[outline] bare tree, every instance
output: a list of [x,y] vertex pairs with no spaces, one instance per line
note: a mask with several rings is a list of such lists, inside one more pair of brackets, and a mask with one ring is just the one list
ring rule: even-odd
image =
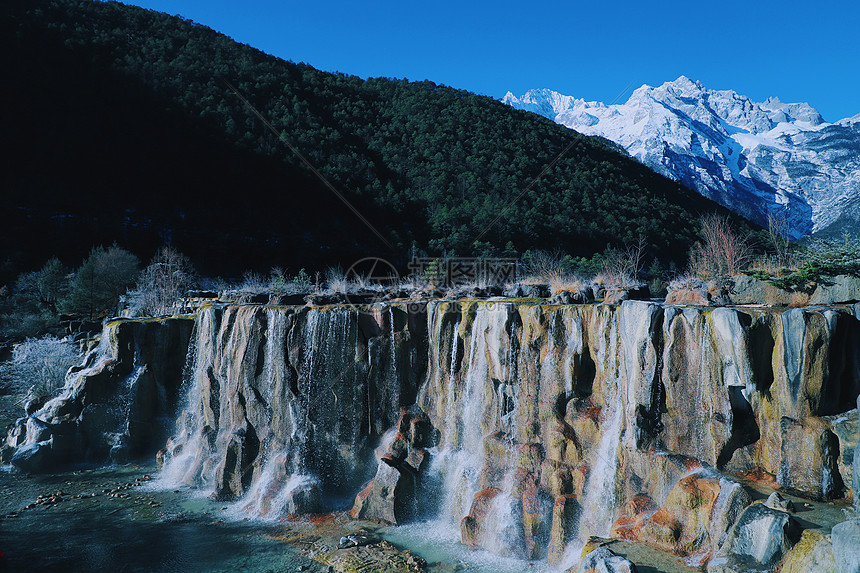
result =
[[711,279],[719,282],[739,273],[750,260],[751,252],[748,238],[735,232],[727,216],[723,216],[716,214],[711,214],[702,218],[701,225],[701,232],[702,240],[694,245],[690,255],[690,273],[705,279]]
[[160,249],[147,267],[141,272],[136,289],[130,292],[127,297],[131,309],[134,315],[155,316],[169,314],[173,311],[175,303],[197,284],[197,275],[188,258],[170,246],[165,246]]
[[789,235],[789,228],[785,212],[776,215],[772,214],[768,214],[768,236],[775,253],[778,268],[784,268],[790,266],[789,257],[790,242]]

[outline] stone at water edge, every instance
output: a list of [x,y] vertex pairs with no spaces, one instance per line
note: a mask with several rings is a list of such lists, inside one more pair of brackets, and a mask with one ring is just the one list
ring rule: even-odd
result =
[[55,467],[51,450],[51,440],[40,442],[27,444],[17,449],[11,458],[11,464],[20,470],[29,473],[42,473],[50,471]]
[[836,565],[830,536],[821,531],[809,529],[804,531],[800,540],[788,553],[781,563],[780,573],[835,573]]
[[855,519],[840,523],[834,526],[831,531],[831,539],[833,547],[833,553],[836,564],[836,573],[860,573],[860,519]]
[[709,548],[708,533],[712,511],[721,491],[719,480],[707,478],[696,472],[679,480],[670,492],[663,506],[649,518],[641,530],[639,539],[680,556],[686,556]]
[[497,488],[491,487],[478,492],[473,499],[469,514],[461,522],[461,543],[477,549],[481,544],[482,530],[484,526],[484,520],[489,514],[492,508],[493,501],[502,492]]
[[400,524],[414,518],[419,502],[416,487],[427,458],[425,447],[435,443],[435,434],[427,416],[424,412],[417,408],[410,411],[402,408],[396,425],[387,435],[384,442],[375,450],[378,463],[376,475],[355,498],[350,514],[353,519],[364,519],[394,525]]
[[712,551],[716,552],[725,540],[730,530],[744,510],[751,504],[752,498],[746,489],[738,483],[724,478],[720,478],[720,493],[714,505],[709,528],[709,534]]
[[636,565],[624,558],[614,553],[607,548],[601,546],[589,552],[582,560],[577,573],[637,573]]
[[783,498],[778,492],[774,491],[768,497],[764,504],[773,509],[791,512],[795,511],[794,505],[791,500]]
[[379,463],[375,477],[368,484],[356,497],[349,515],[354,519],[363,519],[393,525],[397,525],[397,518],[395,510],[397,490],[401,475],[398,470],[384,463]]
[[786,512],[772,509],[761,503],[754,503],[743,512],[730,531],[718,553],[708,564],[707,569],[708,573],[734,573],[740,570],[769,570],[776,566],[797,540],[799,536],[799,527],[793,517]]

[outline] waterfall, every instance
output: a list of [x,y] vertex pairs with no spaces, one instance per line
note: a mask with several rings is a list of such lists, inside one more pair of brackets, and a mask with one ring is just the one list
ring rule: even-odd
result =
[[[181,413],[177,421],[175,436],[184,441],[181,448],[173,449],[170,456],[165,460],[156,484],[166,489],[182,485],[202,487],[206,484],[205,476],[201,474],[202,468],[207,461],[209,446],[208,442],[209,428],[205,423],[206,416],[203,395],[205,384],[209,377],[208,366],[214,356],[217,320],[216,311],[210,308],[199,312],[189,347],[183,377],[182,389],[185,393]],[[175,439],[171,437],[165,450],[170,451]]]
[[121,455],[146,455],[153,444],[164,445],[159,424],[181,406],[173,435],[159,455],[163,465],[158,482],[162,488],[189,487],[231,506],[232,516],[268,519],[353,507],[352,517],[406,525],[422,537],[441,539],[490,562],[485,550],[518,560],[511,570],[524,569],[523,559],[569,568],[576,565],[589,535],[659,542],[661,522],[653,517],[681,477],[697,467],[731,461],[730,471],[769,474],[798,491],[822,498],[845,468],[833,449],[846,430],[845,419],[819,415],[853,406],[860,383],[845,355],[854,352],[860,331],[845,312],[808,310],[800,315],[769,310],[680,308],[635,301],[614,305],[557,305],[533,302],[443,301],[428,302],[426,322],[414,305],[392,302],[357,308],[215,303],[198,311],[193,329],[190,317],[108,323],[97,350],[68,375],[64,392],[15,424],[0,452],[17,467],[46,471],[75,458],[118,462]]
[[[322,500],[335,504],[338,496],[349,499],[367,474],[362,470],[369,433],[371,400],[383,394],[384,403],[399,399],[392,376],[397,374],[393,334],[383,340],[393,348],[383,361],[392,361],[377,383],[369,379],[367,345],[361,342],[357,311],[347,308],[323,308],[265,307],[248,305],[206,309],[200,312],[195,354],[186,389],[185,407],[179,419],[176,433],[166,449],[161,479],[166,488],[184,483],[225,501],[236,501],[236,511],[255,517],[274,518],[289,514],[317,511]],[[388,417],[379,421],[390,426]]]
[[[491,381],[492,365],[487,355],[495,350],[496,356],[501,342],[498,321],[504,322],[505,314],[498,305],[492,308],[482,306],[478,308],[472,324],[468,351],[465,356],[467,367],[459,377],[449,368],[445,424],[441,429],[443,441],[436,456],[436,465],[443,478],[444,499],[440,513],[458,524],[469,512],[473,498],[480,490],[481,471],[484,465],[484,437],[494,429],[500,430],[500,416],[492,416],[493,403],[498,401]],[[450,368],[454,366],[456,360],[458,332],[461,324],[458,320],[453,335],[450,362]]]
[[608,536],[614,515],[616,500],[616,480],[618,465],[618,450],[621,434],[623,418],[623,408],[619,405],[615,405],[610,408],[610,412],[601,429],[602,433],[599,445],[595,452],[586,488],[585,496],[581,503],[582,508],[577,537],[584,542],[590,536]]
[[[300,403],[309,404],[312,398],[309,394],[298,397],[294,395],[286,378],[287,361],[285,356],[287,327],[287,315],[278,309],[268,308],[267,313],[267,323],[262,374],[265,406],[272,431],[271,442],[262,449],[262,469],[248,490],[235,506],[234,513],[238,515],[244,514],[262,518],[276,519],[286,515],[303,513],[316,510],[319,505],[319,482],[306,468],[305,460],[310,423],[307,404],[304,409],[304,422],[299,413]],[[312,343],[318,335],[318,313],[310,313],[305,341]],[[311,363],[302,374],[308,375],[312,370]],[[313,353],[308,353],[308,363]]]

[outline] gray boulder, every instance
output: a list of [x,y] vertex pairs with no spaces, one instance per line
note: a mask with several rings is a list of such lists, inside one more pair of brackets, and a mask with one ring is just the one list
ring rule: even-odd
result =
[[836,573],[836,566],[833,553],[833,548],[830,535],[822,531],[813,529],[806,529],[800,540],[788,553],[780,564],[780,573]]
[[551,292],[548,284],[518,284],[514,285],[510,285],[504,289],[503,296],[510,298],[549,298]]
[[11,464],[15,467],[24,472],[31,473],[40,473],[51,471],[55,467],[51,440],[45,440],[45,441],[27,444],[17,449],[11,458]]
[[732,284],[729,295],[732,304],[764,304],[774,306],[785,306],[791,303],[792,293],[789,291],[781,289],[773,285],[766,281],[751,276],[742,275],[732,277]]
[[791,515],[783,511],[773,509],[761,503],[757,503],[748,507],[741,515],[730,531],[718,553],[708,564],[707,573],[727,573],[741,571],[771,571],[800,537],[800,528]]
[[715,552],[724,541],[729,530],[752,500],[746,489],[738,483],[724,478],[720,478],[720,491],[711,514],[711,521],[709,527],[709,537]]
[[590,288],[585,288],[579,291],[561,291],[554,294],[549,298],[549,304],[581,304],[594,302],[593,293]]
[[860,278],[852,275],[841,275],[833,277],[828,277],[820,282],[816,287],[810,299],[810,304],[817,305],[827,305],[853,303],[860,301]]
[[831,537],[837,573],[860,573],[860,519],[855,519],[837,524],[832,528]]
[[770,495],[764,504],[773,509],[790,512],[794,512],[795,509],[792,501],[782,497],[778,492],[774,491]]
[[581,562],[578,573],[635,573],[637,569],[634,563],[614,553],[606,547],[598,547],[586,555]]

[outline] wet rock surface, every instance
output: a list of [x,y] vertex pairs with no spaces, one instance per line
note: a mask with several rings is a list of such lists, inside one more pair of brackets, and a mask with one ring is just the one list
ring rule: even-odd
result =
[[799,539],[801,532],[799,524],[788,513],[770,508],[764,504],[757,503],[750,506],[741,514],[729,533],[719,552],[708,564],[707,569],[709,573],[718,573],[741,570],[756,571],[768,571],[773,569]]
[[792,547],[781,565],[781,573],[805,573],[809,572],[834,573],[836,569],[831,536],[821,531],[809,529],[804,531],[798,543]]
[[635,565],[628,560],[616,554],[606,547],[599,547],[586,554],[583,558],[578,570],[579,573],[636,573],[638,570]]
[[836,569],[837,573],[855,573],[860,571],[860,519],[854,519],[837,524],[834,526],[831,533],[831,537],[834,559],[836,563]]
[[411,521],[419,517],[419,484],[426,469],[425,465],[429,457],[425,448],[435,444],[435,433],[426,414],[416,406],[410,410],[402,409],[396,426],[389,431],[376,451],[378,463],[376,475],[356,497],[350,515],[355,519],[364,519],[394,525]]
[[176,414],[188,345],[194,321],[190,316],[164,319],[111,321],[103,327],[100,346],[89,353],[81,366],[73,367],[67,375],[66,386],[58,397],[27,404],[27,416],[18,420],[6,439],[3,457],[23,471],[34,473],[57,471],[72,463],[121,463],[154,452],[167,437]]

